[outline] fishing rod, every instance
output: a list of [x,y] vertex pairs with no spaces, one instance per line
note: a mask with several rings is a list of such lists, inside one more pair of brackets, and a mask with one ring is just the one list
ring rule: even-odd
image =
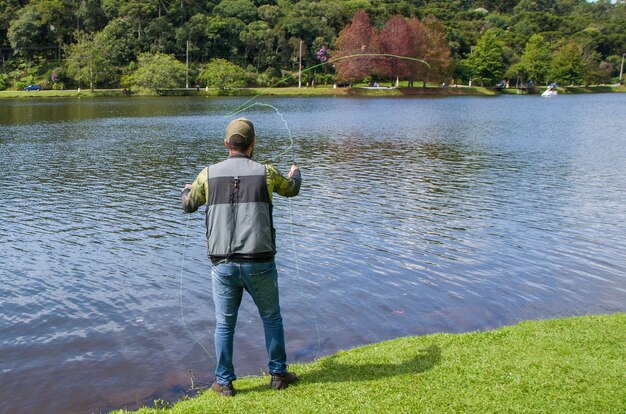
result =
[[[258,93],[243,103],[238,106],[232,111],[223,116],[226,118],[237,115],[254,107],[265,107],[274,110],[281,119],[288,134],[289,144],[286,149],[274,156],[261,163],[268,163],[279,158],[283,155],[291,151],[292,164],[296,163],[295,147],[292,132],[287,121],[282,113],[274,106],[266,103],[252,102],[272,88],[277,86],[295,77],[295,73],[281,79],[272,85]],[[190,220],[189,215],[185,228],[181,261],[180,278],[180,304],[181,320],[187,334],[200,346],[213,362],[216,361],[207,349],[195,336],[188,327],[184,316],[183,283],[185,252],[187,240],[187,236]],[[431,68],[427,62],[421,59],[384,53],[360,53],[330,59],[304,69],[299,73],[305,73],[325,65],[348,59],[360,57],[385,57],[419,62]],[[290,197],[288,200],[289,220],[293,254],[295,263],[296,279],[299,279],[299,264],[295,239],[294,223],[293,216],[293,206]],[[318,322],[311,306],[305,301],[310,311],[314,318],[315,327],[317,336],[317,342],[315,359],[319,358],[320,347],[321,341]],[[192,375],[192,388],[193,386],[193,372]]]
[[[348,59],[360,57],[386,57],[405,60],[415,61],[426,65],[430,70],[431,66],[426,61],[417,58],[384,53],[361,53],[332,58],[320,63],[304,69],[299,73],[305,73],[325,65]],[[227,117],[232,117],[246,110],[252,106],[247,106],[248,104],[275,87],[295,77],[297,74],[292,74],[281,79],[272,85],[264,89],[237,107],[232,111],[224,116]]]

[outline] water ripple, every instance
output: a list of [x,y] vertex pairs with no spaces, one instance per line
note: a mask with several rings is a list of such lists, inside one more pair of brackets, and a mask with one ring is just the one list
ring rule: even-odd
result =
[[[305,184],[291,204],[279,197],[274,198],[282,308],[291,359],[304,361],[348,347],[406,335],[488,329],[526,319],[626,310],[626,210],[621,195],[626,193],[626,164],[622,155],[625,103],[614,96],[563,97],[549,102],[531,97],[436,99],[266,99],[282,111],[291,125]],[[136,406],[156,398],[176,398],[189,381],[189,368],[199,380],[211,381],[212,360],[201,347],[212,349],[213,312],[201,212],[187,220],[178,206],[179,189],[207,165],[223,158],[224,113],[243,102],[238,98],[219,100],[172,99],[9,102],[0,109],[0,246],[2,261],[0,272],[0,398],[14,412],[86,412]],[[240,315],[235,352],[238,375],[259,374],[266,365],[262,328],[252,302],[245,298]],[[259,139],[255,157],[264,160],[284,151],[288,140],[281,120],[272,111],[254,107],[247,116],[255,120]],[[187,327],[201,343],[189,338],[180,317],[181,293]],[[282,171],[289,169],[289,153],[276,162]]]

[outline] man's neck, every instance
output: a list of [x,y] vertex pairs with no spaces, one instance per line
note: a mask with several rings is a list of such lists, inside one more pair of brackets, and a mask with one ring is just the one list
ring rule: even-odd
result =
[[229,150],[229,157],[246,157],[251,158],[251,154],[249,152],[245,152]]

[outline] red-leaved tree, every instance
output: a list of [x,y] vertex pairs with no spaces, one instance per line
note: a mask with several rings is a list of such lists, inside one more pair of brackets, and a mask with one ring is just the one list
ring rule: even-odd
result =
[[[407,22],[410,29],[415,47],[412,53],[411,57],[427,61],[428,59],[427,53],[428,43],[428,34],[426,29],[416,17],[412,17]],[[420,79],[426,79],[430,71],[430,67],[422,62],[418,61],[410,61],[410,72],[408,77],[409,83],[409,87],[413,87],[414,81]]]
[[[334,65],[337,74],[337,78],[342,81],[353,82],[359,81],[373,72],[376,65],[376,57],[368,56],[359,57],[358,54],[373,54],[380,53],[380,46],[377,32],[371,24],[367,13],[362,10],[358,10],[354,15],[351,23],[341,31],[337,40],[337,48],[332,55],[330,59],[335,60]],[[346,59],[336,60],[340,58]]]
[[[417,49],[416,39],[406,19],[403,16],[397,15],[390,18],[385,25],[380,34],[380,41],[383,53],[403,57],[414,57]],[[391,57],[386,57],[383,68],[383,74],[391,77],[396,80],[397,85],[399,82],[399,78],[404,78],[408,79],[410,77],[412,68],[411,61],[406,59]]]
[[427,43],[426,54],[424,58],[430,66],[430,70],[421,78],[425,81],[436,82],[442,82],[449,78],[451,68],[450,49],[449,44],[445,37],[445,27],[435,16],[429,15],[422,20],[422,24],[426,28],[427,36]]

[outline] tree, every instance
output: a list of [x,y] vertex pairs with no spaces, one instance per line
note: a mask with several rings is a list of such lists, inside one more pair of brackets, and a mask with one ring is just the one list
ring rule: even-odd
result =
[[419,66],[424,72],[423,80],[433,82],[441,82],[449,78],[452,64],[451,59],[451,51],[450,46],[446,38],[446,30],[443,24],[435,16],[429,15],[424,18],[422,23],[426,31],[426,46],[425,44],[426,53],[421,57],[429,64],[429,68],[424,69],[424,65]]
[[239,57],[239,52],[241,44],[240,33],[245,29],[245,23],[236,17],[231,17],[225,18],[218,16],[207,18],[207,33],[208,43],[207,48],[210,56],[219,57]]
[[378,61],[370,56],[358,57],[359,54],[375,54],[380,53],[381,48],[377,32],[371,24],[367,12],[360,10],[355,13],[351,24],[347,25],[341,32],[337,40],[337,48],[331,58],[335,60],[334,65],[339,79],[344,81],[353,82],[358,81],[362,79],[373,72]]
[[279,18],[283,16],[279,7],[275,5],[266,4],[258,7],[258,11],[260,19],[265,22],[272,27],[276,26],[278,22]]
[[[415,48],[410,56],[426,61],[430,65],[428,53],[428,32],[424,25],[415,17],[408,20],[408,24],[411,31],[411,35],[414,39]],[[424,87],[427,78],[429,77],[430,67],[421,62],[412,61],[408,63],[410,68],[409,81],[409,86],[412,87],[415,80],[420,79],[424,80]]]
[[20,0],[0,0],[0,46],[6,46],[6,34],[11,22],[19,9],[22,7]]
[[76,9],[74,1],[68,0],[35,0],[30,2],[36,9],[41,17],[41,21],[45,29],[44,36],[45,34],[44,42],[56,43],[57,47],[57,60],[61,60],[61,51],[64,44],[69,41],[71,34],[75,29],[75,18],[73,15]]
[[129,18],[136,25],[137,39],[141,41],[144,26],[146,21],[157,14],[157,11],[160,10],[160,2],[157,0],[126,0],[124,1],[118,2],[119,6],[118,11],[118,16],[123,16]]
[[88,33],[93,33],[98,31],[105,27],[107,21],[106,16],[101,7],[101,0],[82,0],[78,10],[76,13],[77,30],[82,30]]
[[[383,53],[388,54],[405,57],[412,57],[415,53],[417,49],[417,38],[404,17],[397,15],[389,19],[379,34],[381,48]],[[395,78],[396,87],[399,85],[399,78],[410,78],[412,68],[408,60],[401,59],[390,57],[385,57],[384,62],[383,71],[385,75]]]
[[244,46],[244,55],[247,60],[254,51],[255,53],[254,61],[258,69],[261,64],[264,56],[271,52],[274,39],[274,35],[267,23],[263,21],[255,21],[246,26],[246,28],[240,34],[240,39]]
[[213,13],[218,16],[226,18],[231,17],[235,17],[241,20],[245,23],[248,24],[258,19],[258,13],[257,8],[251,0],[223,0],[213,9]]
[[207,86],[211,88],[217,88],[220,94],[222,94],[229,89],[241,88],[245,86],[247,81],[248,76],[244,69],[224,59],[212,59],[202,72],[199,78],[204,81]]
[[152,20],[147,23],[145,31],[146,39],[150,45],[150,52],[154,53],[157,52],[165,53],[173,51],[175,47],[175,32],[171,23],[163,16]]
[[84,82],[89,84],[90,90],[94,90],[95,85],[106,77],[110,72],[110,61],[107,57],[107,53],[99,43],[94,41],[93,35],[81,34],[78,39],[77,42],[66,47],[66,63],[69,73],[80,83]]
[[116,18],[108,23],[104,29],[96,34],[96,39],[102,47],[106,47],[108,57],[111,61],[112,65],[121,66],[126,65],[134,59],[138,50],[137,40],[133,34],[133,22],[127,18]]
[[574,42],[569,42],[557,50],[555,53],[551,69],[549,74],[552,81],[562,84],[567,84],[572,85],[581,83],[584,77],[584,65],[582,53],[583,53],[582,48]]
[[543,36],[537,34],[533,34],[527,43],[520,61],[520,67],[524,69],[528,77],[528,80],[532,80],[538,84],[547,84],[547,75],[550,68],[550,63],[552,55],[550,49]]
[[485,82],[492,83],[501,79],[504,73],[505,67],[503,56],[503,50],[495,30],[488,30],[481,37],[467,60],[471,72],[472,78],[481,83],[482,87]]
[[185,65],[174,58],[174,56],[160,53],[142,53],[138,58],[138,66],[136,70],[130,77],[131,89],[134,92],[144,93],[147,92],[154,92],[161,89],[173,89],[183,86],[186,78],[186,69]]
[[208,23],[206,14],[198,13],[194,15],[185,23],[180,27],[176,28],[175,35],[178,50],[182,52],[187,50],[187,42],[189,42],[189,50],[190,58],[196,55],[196,58],[203,56],[207,53],[204,46],[208,43],[208,39],[206,29]]
[[11,21],[7,36],[11,46],[17,55],[21,56],[28,59],[32,59],[40,49],[43,37],[44,29],[40,14],[31,6],[27,6],[19,10],[17,18]]

